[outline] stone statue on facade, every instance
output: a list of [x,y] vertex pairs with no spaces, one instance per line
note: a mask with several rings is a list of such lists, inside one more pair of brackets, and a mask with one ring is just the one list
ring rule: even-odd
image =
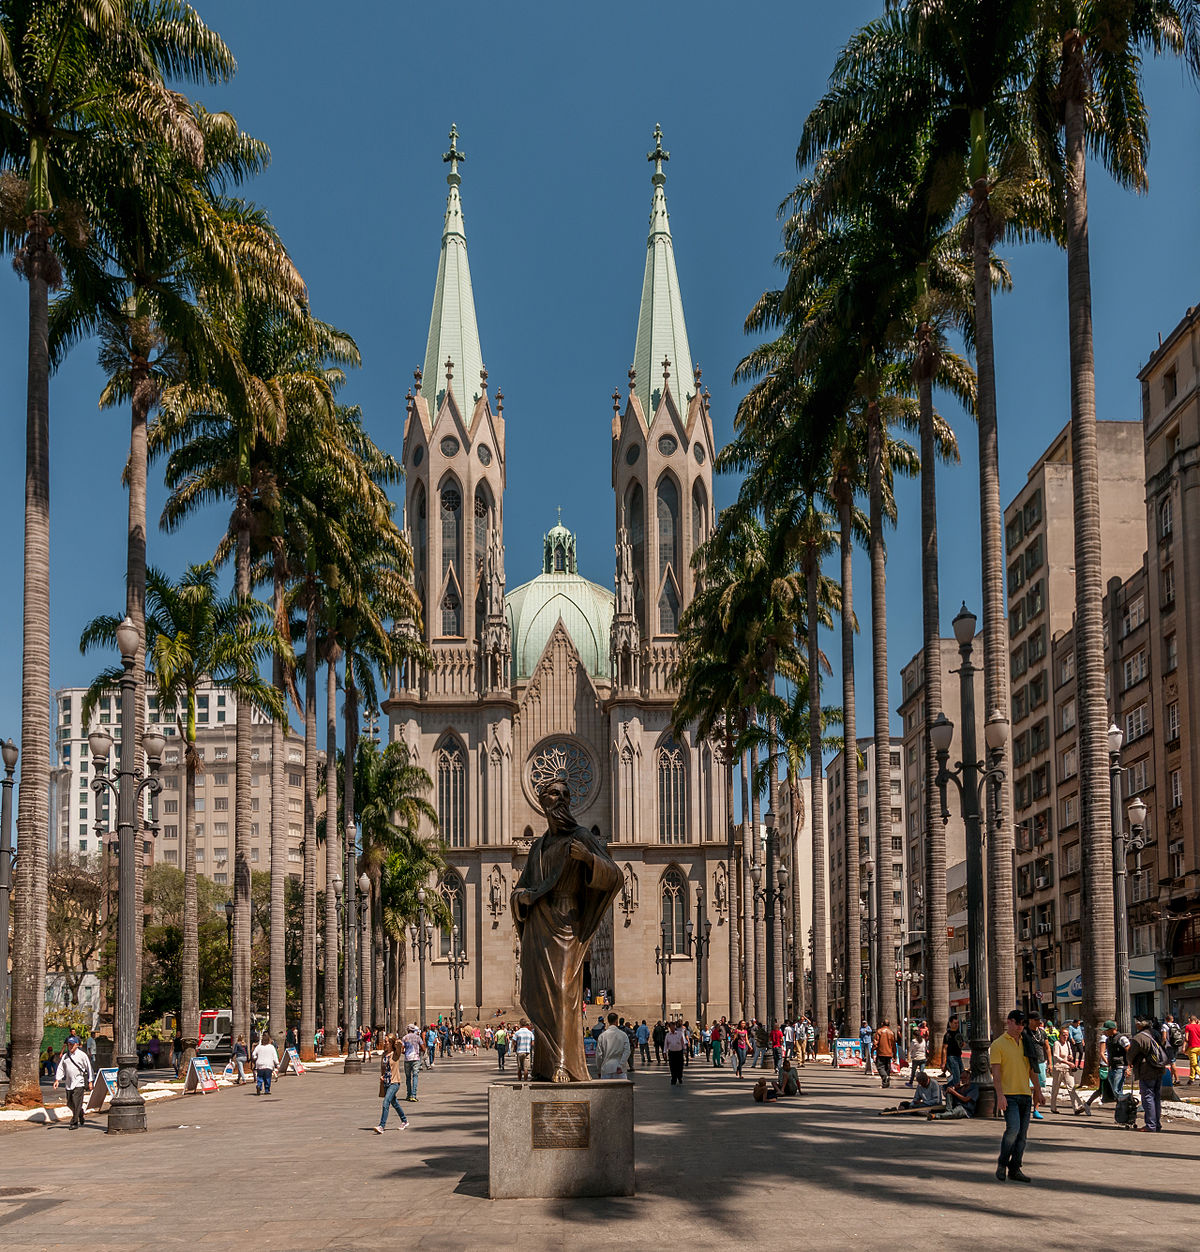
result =
[[525,868],[511,896],[512,913],[520,943],[520,975],[521,1003],[535,1034],[532,1073],[534,1081],[578,1082],[590,1080],[583,1047],[582,1017],[583,967],[591,941],[621,887],[623,875],[607,853],[603,837],[577,824],[570,810],[571,793],[565,779],[555,778],[539,789],[538,800],[546,816],[549,829],[532,844]]
[[624,525],[618,530],[617,559],[616,614],[631,616],[634,612],[634,594],[633,553],[628,531]]

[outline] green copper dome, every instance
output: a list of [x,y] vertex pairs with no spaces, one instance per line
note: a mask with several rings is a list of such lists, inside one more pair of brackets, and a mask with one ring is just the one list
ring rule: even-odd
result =
[[610,672],[610,634],[615,598],[613,592],[578,575],[575,557],[575,536],[560,522],[544,536],[543,572],[536,578],[516,588],[505,597],[506,611],[512,637],[517,679],[523,681],[531,676],[557,623],[561,619],[589,674],[595,679],[609,680]]

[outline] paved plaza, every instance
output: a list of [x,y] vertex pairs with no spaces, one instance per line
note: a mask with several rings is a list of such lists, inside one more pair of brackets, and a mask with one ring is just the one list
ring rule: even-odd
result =
[[405,1249],[639,1247],[883,1248],[900,1246],[1002,1248],[1033,1241],[1040,1249],[1190,1245],[1197,1213],[1196,1162],[1200,1129],[1177,1121],[1155,1136],[1118,1130],[1107,1108],[1089,1119],[1064,1113],[1033,1125],[1025,1165],[1035,1184],[997,1183],[992,1174],[1001,1125],[877,1117],[878,1111],[909,1094],[902,1084],[886,1092],[861,1074],[811,1065],[802,1071],[804,1098],[781,1105],[754,1105],[749,1081],[693,1061],[682,1088],[671,1088],[665,1067],[636,1071],[636,1197],[628,1199],[488,1201],[486,1087],[496,1076],[492,1053],[445,1059],[421,1078],[420,1103],[406,1104],[412,1126],[401,1132],[394,1114],[384,1137],[371,1133],[379,1112],[375,1066],[349,1078],[336,1069],[283,1078],[268,1098],[237,1087],[150,1106],[150,1135],[117,1139],[102,1134],[103,1119],[73,1134],[64,1125],[11,1127],[0,1133],[0,1246],[16,1249],[255,1249]]

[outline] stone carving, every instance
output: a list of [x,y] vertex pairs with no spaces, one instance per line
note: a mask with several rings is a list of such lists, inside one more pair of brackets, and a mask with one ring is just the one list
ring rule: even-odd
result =
[[536,1081],[581,1082],[589,1080],[579,1016],[583,990],[582,981],[588,946],[621,887],[622,874],[606,852],[603,839],[577,824],[571,812],[571,791],[564,778],[549,781],[537,794],[548,823],[548,830],[535,842],[510,902],[521,947],[521,1004],[536,1034],[531,1077]]
[[556,779],[564,779],[570,790],[572,807],[585,807],[592,794],[594,779],[594,771],[589,757],[579,746],[567,740],[555,740],[541,746],[531,759],[529,770],[530,782],[534,793],[538,795],[546,784]]
[[627,528],[621,525],[618,534],[618,541],[616,546],[617,562],[616,589],[616,614],[632,616],[634,612],[634,575],[632,546]]

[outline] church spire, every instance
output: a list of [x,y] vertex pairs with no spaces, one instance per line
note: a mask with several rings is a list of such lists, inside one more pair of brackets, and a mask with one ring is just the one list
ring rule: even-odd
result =
[[646,158],[654,164],[652,203],[645,269],[634,357],[635,389],[649,421],[663,392],[664,360],[669,360],[672,377],[678,381],[670,385],[678,408],[684,413],[695,387],[691,382],[693,370],[674,255],[664,188],[666,177],[663,167],[670,154],[662,148],[662,129],[657,125],[654,132],[655,148]]
[[435,413],[447,390],[447,361],[451,362],[452,386],[461,412],[468,417],[481,391],[480,372],[483,366],[467,252],[460,192],[461,176],[458,165],[467,158],[458,147],[458,129],[452,125],[449,135],[451,148],[442,158],[451,167],[446,180],[449,187],[434,298],[423,371],[425,392]]

